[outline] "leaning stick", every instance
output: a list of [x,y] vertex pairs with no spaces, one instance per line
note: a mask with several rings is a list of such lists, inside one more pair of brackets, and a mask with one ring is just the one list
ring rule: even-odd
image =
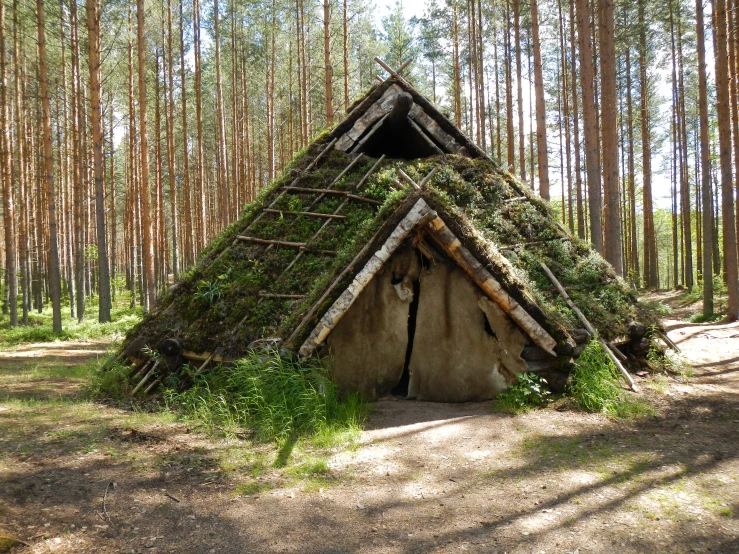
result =
[[216,350],[214,350],[193,375],[192,377],[194,378],[204,371],[206,367],[212,360],[215,356],[216,354]]
[[156,360],[152,367],[146,374],[136,387],[135,387],[131,393],[131,396],[134,396],[138,391],[148,380],[156,369],[160,361],[161,360]]
[[654,329],[654,333],[657,337],[661,339],[671,348],[676,352],[679,353],[681,352],[677,346],[667,335],[667,334],[658,329]]
[[408,183],[415,189],[419,191],[421,187],[409,176],[401,169],[399,167],[396,172]]
[[564,288],[544,262],[539,263],[549,279],[576,315],[587,331],[601,343],[609,357],[620,371],[622,375],[629,385],[632,391],[637,391],[637,388],[632,378],[626,369],[611,350],[616,348],[598,336],[596,331],[584,315],[573,302]]

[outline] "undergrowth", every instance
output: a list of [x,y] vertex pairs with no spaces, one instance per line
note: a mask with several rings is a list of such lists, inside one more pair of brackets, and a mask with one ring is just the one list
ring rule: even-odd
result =
[[193,386],[181,392],[174,387],[165,389],[164,397],[167,406],[184,417],[201,423],[210,430],[219,430],[231,435],[241,429],[249,429],[259,441],[284,443],[304,437],[314,438],[321,446],[331,446],[331,442],[342,442],[349,436],[358,433],[364,412],[364,405],[357,395],[341,396],[327,369],[317,360],[312,359],[302,362],[294,361],[273,352],[268,356],[253,353],[231,365],[221,365],[195,378]]
[[533,408],[545,405],[548,401],[552,393],[548,390],[546,380],[535,374],[529,373],[517,374],[518,382],[496,397],[493,404],[495,409],[506,413],[517,414],[523,413]]
[[593,339],[588,344],[585,350],[574,365],[569,386],[569,391],[579,408],[589,412],[601,413],[618,419],[647,416],[654,414],[652,406],[642,400],[634,400],[627,397],[620,383],[620,378],[617,369],[598,340]]
[[130,294],[121,295],[111,310],[111,322],[100,324],[97,319],[98,315],[97,297],[86,302],[86,313],[82,322],[72,317],[68,302],[62,305],[62,325],[63,329],[61,333],[54,333],[52,327],[52,312],[51,305],[47,303],[40,314],[37,310],[29,311],[27,325],[20,324],[21,314],[20,306],[18,310],[19,325],[11,328],[8,316],[0,316],[0,347],[13,346],[24,343],[107,338],[115,339],[123,337],[128,330],[141,320],[143,313],[143,308],[138,306],[130,308]]

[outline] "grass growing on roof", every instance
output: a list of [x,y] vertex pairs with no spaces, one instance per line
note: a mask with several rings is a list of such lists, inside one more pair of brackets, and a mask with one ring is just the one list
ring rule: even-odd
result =
[[589,412],[601,413],[619,419],[654,415],[653,407],[644,401],[627,398],[620,381],[620,377],[617,369],[599,341],[593,338],[588,344],[574,366],[569,387],[569,391],[580,409]]
[[364,414],[364,405],[356,395],[341,397],[327,369],[315,358],[300,362],[283,357],[276,351],[267,356],[253,352],[231,365],[220,365],[197,377],[194,386],[180,393],[172,388],[165,390],[164,396],[168,407],[178,411],[186,418],[201,422],[209,429],[221,429],[231,433],[243,428],[253,431],[257,440],[282,442],[300,437],[317,436],[325,443],[327,435],[358,431]]

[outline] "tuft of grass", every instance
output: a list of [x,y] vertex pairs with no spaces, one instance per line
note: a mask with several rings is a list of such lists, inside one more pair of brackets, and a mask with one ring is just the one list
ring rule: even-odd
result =
[[653,407],[644,401],[634,400],[627,398],[620,384],[620,378],[616,368],[598,340],[592,339],[575,364],[569,388],[570,393],[579,407],[588,412],[601,413],[619,419],[624,419],[654,415]]
[[86,390],[87,394],[92,398],[106,398],[120,400],[128,396],[131,389],[131,368],[122,363],[115,363],[110,367],[106,367],[106,364],[99,364],[93,373],[90,380],[87,385]]
[[208,428],[234,432],[240,428],[251,428],[257,441],[273,441],[287,445],[302,437],[313,437],[323,446],[334,444],[359,429],[364,413],[364,404],[357,396],[349,396],[342,398],[327,369],[316,358],[300,362],[289,359],[274,351],[267,356],[253,353],[229,366],[217,366],[206,375],[198,378],[192,387],[182,392],[166,389],[164,396],[168,407],[179,411],[184,417],[200,421]]
[[545,405],[548,401],[551,393],[546,387],[546,380],[535,374],[529,373],[517,374],[518,382],[496,397],[493,402],[494,409],[507,413],[516,414],[523,413],[535,407]]

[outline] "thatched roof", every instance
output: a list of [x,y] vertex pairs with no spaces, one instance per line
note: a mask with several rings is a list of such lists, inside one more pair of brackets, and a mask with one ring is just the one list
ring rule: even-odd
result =
[[[396,81],[389,80],[373,88],[342,123],[297,155],[289,168],[245,208],[240,218],[213,240],[196,263],[129,334],[124,345],[125,354],[135,356],[147,345],[155,349],[166,338],[178,339],[186,351],[203,354],[217,351],[222,358],[238,358],[255,339],[282,338],[283,345],[297,351],[323,316],[421,197],[497,282],[556,342],[566,341],[569,330],[581,326],[542,271],[539,262],[544,261],[558,277],[580,309],[606,339],[621,335],[630,321],[655,322],[656,318],[638,303],[635,295],[595,251],[565,231],[549,206],[491,160],[414,90],[413,101],[424,110],[416,122],[427,116],[455,143],[442,151],[460,151],[413,160],[376,159],[366,155],[344,152],[339,147],[343,138]],[[421,189],[397,184],[400,169],[418,183],[436,167],[436,172]],[[377,126],[378,117],[368,128]]]

